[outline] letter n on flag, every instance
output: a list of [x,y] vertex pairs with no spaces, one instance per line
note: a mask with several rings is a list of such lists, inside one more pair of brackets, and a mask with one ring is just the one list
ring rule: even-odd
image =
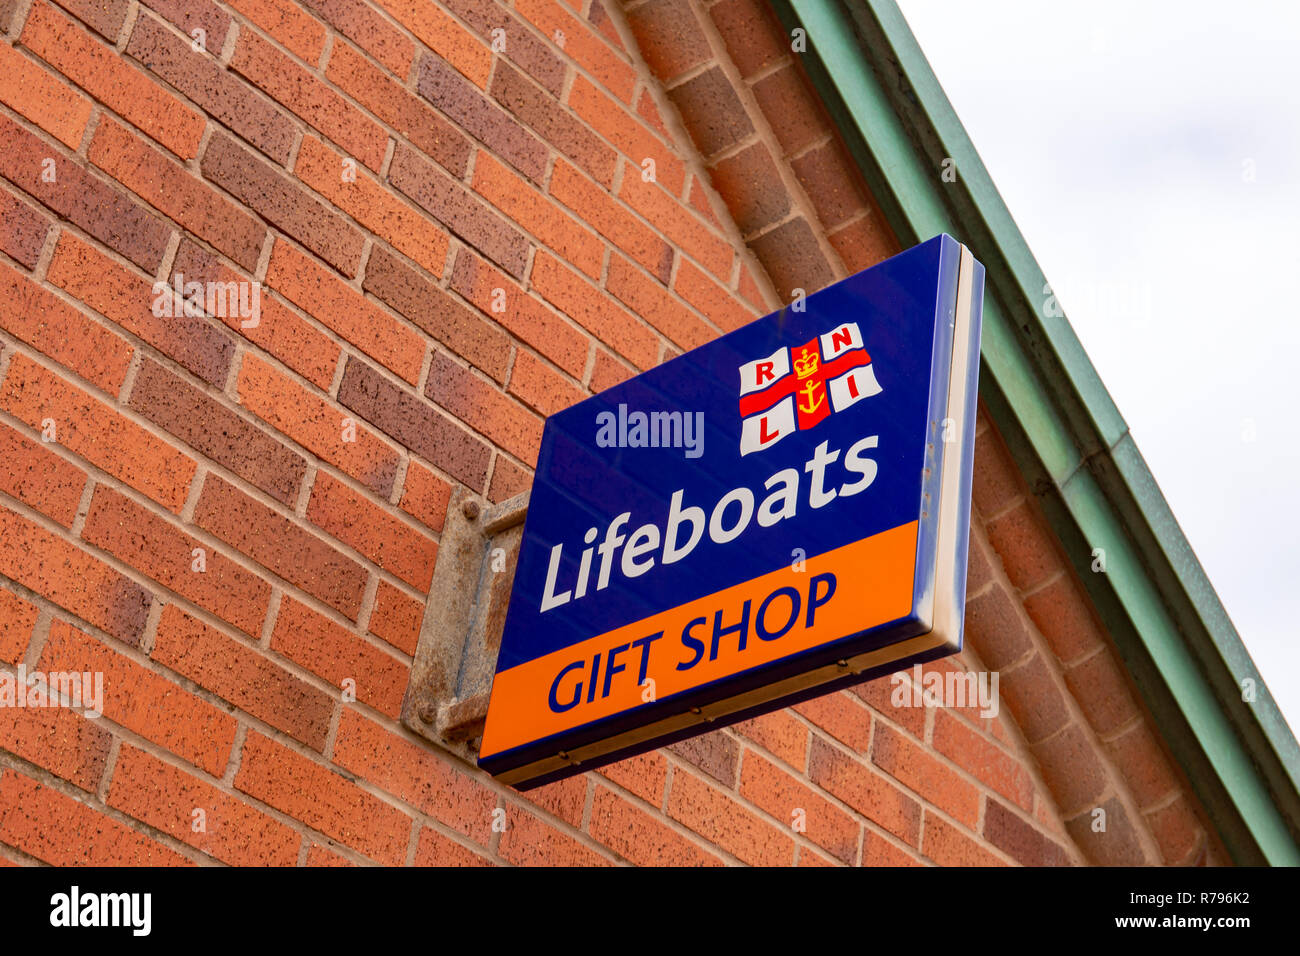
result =
[[881,391],[857,323],[845,323],[801,346],[778,349],[769,356],[741,365],[739,407],[742,423],[740,448],[742,456],[771,446],[796,431],[811,428],[829,416]]

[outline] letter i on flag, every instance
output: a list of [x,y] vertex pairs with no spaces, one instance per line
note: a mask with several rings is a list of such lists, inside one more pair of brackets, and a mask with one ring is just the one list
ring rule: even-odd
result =
[[740,366],[740,388],[739,409],[742,420],[741,456],[772,446],[795,431],[812,428],[834,412],[842,411],[861,400],[881,392],[858,326],[854,323],[845,323],[800,346],[779,349],[771,355]]

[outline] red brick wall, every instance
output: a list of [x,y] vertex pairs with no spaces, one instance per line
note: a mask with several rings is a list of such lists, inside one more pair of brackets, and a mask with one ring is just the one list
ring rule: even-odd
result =
[[[103,718],[66,708],[0,709],[0,859],[23,863],[741,863],[792,864],[1194,862],[1222,856],[991,425],[981,424],[966,652],[932,669],[1003,669],[1004,708],[998,720],[953,707],[894,708],[883,679],[520,796],[402,730],[397,721],[450,490],[456,482],[498,501],[527,488],[545,415],[768,311],[799,287],[811,292],[898,249],[768,10],[753,0],[653,0],[619,9],[599,0],[197,0],[0,0],[0,657],[7,669],[100,671],[106,680]],[[261,321],[247,328],[239,315],[155,316],[153,284],[185,280],[261,282]],[[1106,834],[1088,828],[1094,807],[1108,810]]]

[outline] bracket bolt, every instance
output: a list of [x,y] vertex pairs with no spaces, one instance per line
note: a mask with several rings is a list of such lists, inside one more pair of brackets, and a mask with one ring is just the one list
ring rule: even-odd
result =
[[423,723],[431,725],[435,722],[437,715],[437,710],[433,704],[425,704],[419,708],[418,717]]
[[475,521],[478,517],[480,513],[480,505],[476,500],[470,499],[463,502],[462,508],[462,512],[466,519],[470,521]]

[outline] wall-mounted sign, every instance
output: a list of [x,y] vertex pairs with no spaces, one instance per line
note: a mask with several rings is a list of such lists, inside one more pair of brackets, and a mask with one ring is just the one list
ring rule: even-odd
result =
[[507,783],[528,788],[956,650],[961,642],[984,267],[951,237],[939,236],[547,419],[480,750],[479,764]]

